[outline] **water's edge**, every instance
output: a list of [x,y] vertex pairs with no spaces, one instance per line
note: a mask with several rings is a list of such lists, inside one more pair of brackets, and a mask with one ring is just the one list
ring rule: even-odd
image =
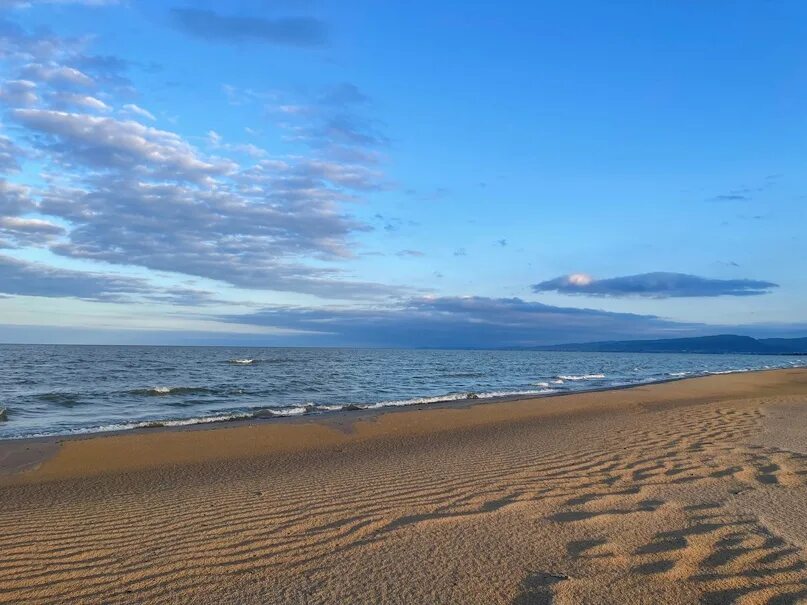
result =
[[299,414],[277,415],[260,414],[235,414],[196,419],[189,419],[134,423],[130,425],[106,429],[87,430],[56,434],[0,438],[0,444],[56,444],[66,441],[90,439],[100,437],[158,432],[170,432],[194,430],[215,430],[219,428],[243,426],[264,423],[296,424],[302,422],[320,422],[337,426],[389,413],[418,411],[426,406],[431,409],[451,408],[459,409],[480,405],[561,397],[592,393],[627,390],[642,387],[704,378],[718,375],[751,374],[802,369],[807,369],[807,365],[785,367],[750,369],[741,369],[734,371],[720,371],[681,376],[673,376],[650,381],[578,389],[571,391],[559,391],[539,393],[519,393],[472,398],[467,397],[429,398],[433,401],[383,406],[374,404],[361,407],[350,404],[342,406],[326,406],[334,409],[312,411]]

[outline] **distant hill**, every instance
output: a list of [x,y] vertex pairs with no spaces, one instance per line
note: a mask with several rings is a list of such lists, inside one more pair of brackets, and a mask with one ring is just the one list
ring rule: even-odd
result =
[[700,337],[647,340],[593,342],[530,347],[531,350],[589,352],[631,352],[654,353],[697,353],[720,354],[768,354],[775,355],[798,354],[807,354],[807,338],[776,338],[756,339],[751,337],[735,335],[716,335]]

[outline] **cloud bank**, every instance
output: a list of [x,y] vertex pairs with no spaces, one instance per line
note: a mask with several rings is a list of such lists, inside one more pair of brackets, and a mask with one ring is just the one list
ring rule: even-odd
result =
[[364,346],[438,347],[491,347],[524,346],[586,340],[617,339],[672,335],[688,335],[698,332],[700,326],[669,321],[654,316],[555,306],[513,298],[459,297],[424,297],[411,299],[401,305],[385,307],[344,307],[314,308],[275,306],[250,314],[219,317],[219,321],[311,332],[310,343]]

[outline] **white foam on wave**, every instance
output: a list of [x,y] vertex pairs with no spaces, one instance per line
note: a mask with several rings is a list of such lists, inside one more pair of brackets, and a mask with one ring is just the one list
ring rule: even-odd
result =
[[544,387],[548,387],[550,386],[548,382],[542,381],[538,382],[532,383],[533,386]]
[[419,397],[400,400],[392,400],[382,401],[366,405],[365,409],[377,409],[385,407],[396,407],[447,402],[463,400],[468,400],[487,399],[505,397],[512,397],[532,395],[543,395],[557,392],[556,389],[542,388],[544,389],[536,389],[512,391],[495,391],[476,393],[471,392],[455,393],[450,393],[442,395],[423,397]]
[[246,419],[253,416],[248,413],[233,413],[231,414],[207,416],[179,419],[144,421],[127,425],[122,425],[126,428],[148,428],[188,426],[192,425]]
[[273,408],[269,410],[273,416],[285,417],[294,416],[298,416],[313,412],[318,410],[320,407],[313,404],[307,404],[303,406],[297,406],[285,408]]
[[229,360],[229,363],[240,365],[250,365],[255,363],[255,359],[248,358],[244,358],[242,359],[235,359]]
[[735,369],[715,371],[707,371],[706,374],[711,375],[720,375],[737,373],[741,373],[751,371],[750,369],[744,368],[742,369]]
[[605,378],[605,374],[587,374],[583,375],[560,375],[556,377],[561,380],[576,381],[592,380],[597,379],[601,379]]

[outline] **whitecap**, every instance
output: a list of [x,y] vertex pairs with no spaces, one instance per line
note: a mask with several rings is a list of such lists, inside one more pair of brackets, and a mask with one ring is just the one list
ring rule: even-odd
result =
[[561,380],[576,381],[592,380],[597,379],[601,379],[605,378],[605,374],[587,374],[583,375],[560,375],[556,377]]

